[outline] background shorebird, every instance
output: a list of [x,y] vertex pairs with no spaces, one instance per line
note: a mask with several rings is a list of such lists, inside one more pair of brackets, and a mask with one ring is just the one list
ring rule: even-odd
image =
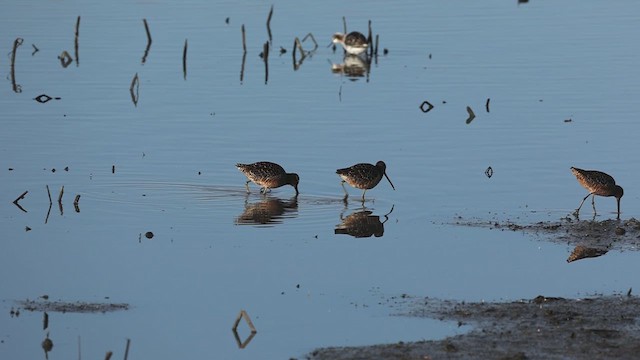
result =
[[270,162],[258,162],[251,164],[236,164],[236,167],[249,179],[246,183],[247,192],[250,192],[249,187],[249,182],[253,182],[261,187],[261,192],[265,193],[272,188],[277,188],[286,185],[290,185],[294,187],[297,196],[299,193],[298,189],[299,177],[296,173],[288,173],[278,164]]
[[386,164],[382,161],[378,161],[375,165],[364,163],[360,163],[347,168],[339,169],[335,172],[342,178],[341,184],[345,192],[345,200],[348,196],[348,192],[344,187],[344,183],[346,182],[353,187],[360,189],[364,189],[362,199],[364,202],[366,190],[374,188],[381,180],[384,175],[394,190],[396,189],[386,173]]
[[347,53],[355,55],[358,55],[362,53],[366,50],[368,46],[368,42],[366,37],[362,33],[355,31],[347,34],[341,33],[335,33],[332,37],[332,43],[341,44]]
[[595,195],[604,196],[606,197],[613,196],[617,199],[617,206],[618,220],[620,216],[620,200],[624,193],[623,188],[616,184],[613,177],[603,172],[592,170],[585,170],[573,167],[571,167],[571,171],[576,177],[580,184],[590,192],[585,196],[577,209],[576,208],[575,215],[577,216],[581,207],[586,199],[590,196],[592,196],[592,204],[595,216]]

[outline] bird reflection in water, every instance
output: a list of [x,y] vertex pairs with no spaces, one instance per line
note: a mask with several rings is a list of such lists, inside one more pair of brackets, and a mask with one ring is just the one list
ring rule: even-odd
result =
[[350,78],[355,79],[367,76],[368,77],[370,69],[370,63],[369,59],[365,56],[357,55],[351,55],[349,54],[344,57],[342,64],[332,64],[332,72],[336,74],[342,74]]
[[393,205],[391,209],[387,214],[383,215],[384,221],[380,222],[380,216],[374,215],[372,211],[366,209],[365,207],[343,218],[343,213],[340,214],[341,224],[337,225],[334,232],[336,234],[346,234],[357,238],[372,237],[370,236],[382,237],[384,233],[384,223],[388,220],[388,216],[393,211],[394,207]]
[[297,195],[288,200],[284,200],[274,197],[263,197],[260,201],[252,203],[248,202],[249,194],[246,195],[245,202],[245,208],[242,214],[236,218],[235,224],[240,225],[269,225],[282,223],[283,219],[294,217],[297,213],[298,204],[297,201]]

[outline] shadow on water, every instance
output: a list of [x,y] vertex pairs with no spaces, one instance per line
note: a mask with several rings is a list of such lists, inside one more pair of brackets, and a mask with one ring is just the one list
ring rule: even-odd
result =
[[366,76],[367,81],[369,81],[370,69],[370,60],[364,56],[353,55],[347,54],[344,58],[342,63],[338,64],[331,63],[331,69],[334,74],[340,74],[345,76],[351,80],[355,81]]

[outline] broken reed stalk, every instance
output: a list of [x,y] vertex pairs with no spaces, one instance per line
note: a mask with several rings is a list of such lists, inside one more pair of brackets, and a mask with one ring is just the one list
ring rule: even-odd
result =
[[188,42],[186,38],[185,41],[183,53],[183,75],[186,80],[187,72],[187,65],[186,61],[187,55]]
[[147,37],[147,43],[144,54],[142,60],[142,64],[144,64],[149,53],[150,48],[152,41],[152,40],[148,24],[146,19],[143,19],[143,21]]
[[23,43],[23,39],[21,38],[17,38],[14,42],[11,58],[10,74],[11,76],[12,88],[15,93],[21,93],[22,91],[21,86],[17,84],[16,85],[15,74],[15,63],[17,48]]
[[110,359],[113,354],[111,351],[108,351],[105,356],[105,360],[110,360]]
[[143,23],[145,28],[146,33],[148,42],[147,44],[148,48],[150,46],[152,42],[152,38],[150,32],[148,24],[146,19],[143,19]]
[[271,5],[266,24],[268,32],[269,40],[270,43],[272,40],[272,35],[270,27],[270,23],[273,13],[273,9],[274,9],[273,5]]
[[128,354],[131,340],[128,338],[127,337],[126,347],[125,349],[124,360],[127,360],[128,358]]
[[60,191],[58,199],[58,203],[61,203],[62,202],[62,198],[64,193],[64,186],[62,186]]
[[[135,107],[137,105],[139,94],[139,81],[138,74],[136,73],[132,80],[130,87],[130,94]],[[134,90],[135,87],[135,92]]]
[[251,331],[252,335],[253,334],[257,333],[257,331],[251,320],[249,316],[245,310],[241,310],[236,319],[232,328],[233,331],[237,331],[238,326],[242,318],[244,318]]
[[79,15],[77,18],[75,34],[75,41],[74,45],[75,55],[76,66],[79,66],[79,30],[81,17]]
[[263,48],[264,61],[265,65],[265,84],[267,84],[268,80],[268,61],[269,47],[269,43],[268,41],[264,43]]
[[12,202],[17,205],[18,205],[18,201],[22,199],[24,199],[24,198],[28,192],[28,190],[24,192]]
[[343,21],[343,30],[344,34],[347,34],[347,26],[346,19],[343,15],[342,19]]
[[246,45],[246,39],[245,28],[244,24],[241,26],[242,38],[243,51],[246,53],[247,50]]
[[74,206],[78,206],[79,200],[81,196],[80,194],[77,194],[74,200]]
[[376,34],[375,41],[374,55],[377,56],[378,54],[379,37],[379,34]]
[[489,113],[490,111],[490,106],[489,108],[490,102],[490,98],[487,98],[486,103],[486,112]]
[[52,200],[50,190],[48,185],[46,185],[46,187],[47,191],[50,204],[52,204]]

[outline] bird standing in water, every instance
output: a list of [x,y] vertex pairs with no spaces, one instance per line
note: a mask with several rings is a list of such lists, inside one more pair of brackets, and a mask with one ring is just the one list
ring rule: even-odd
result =
[[332,42],[334,43],[341,44],[345,50],[349,54],[358,55],[362,53],[367,50],[368,46],[368,42],[366,37],[360,32],[355,31],[347,34],[341,33],[335,33],[332,37]]
[[285,185],[289,185],[293,186],[296,192],[296,197],[299,193],[298,190],[299,176],[295,173],[288,173],[278,164],[270,162],[257,162],[252,164],[236,164],[236,167],[249,179],[246,183],[247,192],[250,192],[249,187],[249,182],[253,182],[261,187],[261,192],[265,193],[272,188],[277,188]]
[[613,196],[617,199],[617,206],[618,220],[620,216],[620,200],[624,193],[623,188],[616,184],[613,177],[603,172],[592,170],[585,170],[573,167],[571,167],[571,171],[576,177],[580,184],[590,192],[585,196],[577,209],[576,208],[575,215],[577,216],[581,207],[586,199],[590,196],[592,196],[592,205],[595,213],[595,195],[604,196],[606,197]]
[[344,187],[344,183],[346,182],[353,187],[364,190],[362,197],[362,201],[364,202],[366,190],[374,188],[381,180],[384,175],[394,190],[396,189],[386,173],[386,164],[382,161],[378,161],[375,165],[364,163],[360,163],[347,168],[339,169],[335,172],[340,176],[342,180],[341,184],[345,192],[345,200],[348,196],[348,192]]

